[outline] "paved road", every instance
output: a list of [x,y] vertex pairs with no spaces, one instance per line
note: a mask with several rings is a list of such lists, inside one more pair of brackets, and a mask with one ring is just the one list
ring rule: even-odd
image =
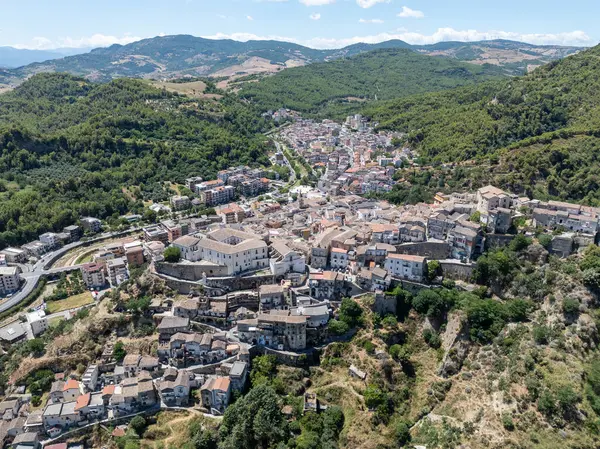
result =
[[278,141],[274,140],[273,141],[277,149],[277,151],[282,153],[283,155],[283,159],[290,172],[290,175],[288,183],[289,185],[293,185],[296,181],[296,174],[287,158],[286,157],[284,152],[283,154],[283,148],[282,150],[281,145]]
[[46,254],[33,265],[27,265],[29,271],[22,270],[21,277],[24,281],[22,288],[10,297],[0,303],[0,313],[1,313],[21,303],[35,288],[41,277],[45,275],[75,270],[79,269],[81,265],[57,268],[50,268],[53,262],[69,251],[80,246],[93,243],[139,231],[142,227],[137,227],[126,231],[111,233],[102,233],[99,237],[86,241],[81,241],[68,244],[57,250]]

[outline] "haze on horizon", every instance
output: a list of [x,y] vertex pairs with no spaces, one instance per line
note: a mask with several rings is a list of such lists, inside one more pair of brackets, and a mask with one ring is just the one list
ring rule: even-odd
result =
[[229,38],[240,41],[269,39],[293,42],[315,48],[338,48],[360,42],[375,43],[397,38],[412,44],[430,44],[443,41],[474,41],[494,39],[505,39],[538,44],[592,46],[600,42],[600,34],[594,20],[600,13],[600,4],[592,0],[580,0],[566,8],[564,2],[536,0],[523,1],[509,0],[496,5],[487,5],[475,0],[452,2],[444,0],[221,0],[174,0],[167,5],[156,0],[119,2],[111,0],[83,7],[74,0],[61,0],[40,3],[33,0],[3,2],[0,45],[26,49],[90,48],[129,43],[158,35],[187,34],[216,39]]

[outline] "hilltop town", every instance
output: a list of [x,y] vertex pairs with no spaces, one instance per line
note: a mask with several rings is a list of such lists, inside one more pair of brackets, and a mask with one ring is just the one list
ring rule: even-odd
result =
[[[115,423],[124,426],[135,416],[171,409],[191,409],[213,417],[222,416],[232,401],[247,391],[253,358],[269,355],[285,366],[311,366],[328,346],[352,338],[354,323],[344,318],[351,303],[366,304],[380,318],[401,314],[398,289],[417,295],[420,291],[452,288],[475,289],[477,259],[491,249],[534,237],[551,254],[563,259],[594,244],[597,239],[600,209],[569,203],[528,198],[488,185],[474,191],[437,193],[432,203],[396,206],[377,198],[402,180],[403,168],[419,169],[418,154],[400,143],[402,134],[377,131],[363,116],[351,116],[343,123],[307,120],[283,110],[272,115],[287,122],[274,137],[273,168],[235,167],[219,172],[217,179],[188,178],[184,194],[173,195],[168,203],[150,204],[153,223],[138,215],[123,216],[123,229],[106,231],[103,221],[89,216],[57,233],[44,233],[35,241],[0,251],[0,293],[7,296],[0,304],[5,312],[0,330],[0,344],[9,357],[28,344],[27,353],[42,354],[54,345],[51,335],[59,337],[67,322],[79,323],[99,310],[113,323],[104,327],[96,342],[99,348],[73,364],[61,363],[61,356],[45,356],[41,378],[32,386],[33,371],[13,371],[2,387],[0,442],[23,447],[62,441],[97,423]],[[326,409],[324,399],[308,391],[303,394],[304,411]],[[351,377],[367,383],[369,373],[353,363],[347,370]],[[78,355],[63,347],[56,354]],[[76,296],[84,300],[61,307]],[[131,329],[115,323],[127,319]],[[278,173],[288,171],[283,181]]]

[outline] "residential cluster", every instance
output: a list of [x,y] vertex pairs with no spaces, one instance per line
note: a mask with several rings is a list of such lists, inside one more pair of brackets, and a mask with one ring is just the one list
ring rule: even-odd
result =
[[320,190],[336,195],[349,194],[364,194],[390,191],[395,183],[394,176],[396,169],[406,164],[412,164],[415,154],[407,147],[399,149],[394,146],[394,139],[403,136],[399,133],[382,131],[376,132],[364,117],[356,115],[350,117],[342,124],[329,120],[318,122],[306,119],[298,119],[279,133],[283,141],[302,157],[315,169],[320,169],[322,174],[318,185]]

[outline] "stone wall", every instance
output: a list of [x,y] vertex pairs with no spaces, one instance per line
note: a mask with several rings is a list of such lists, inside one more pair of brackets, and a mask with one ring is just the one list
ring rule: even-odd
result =
[[443,276],[448,279],[469,281],[471,279],[475,265],[468,263],[462,263],[459,261],[440,261],[440,267],[442,271]]
[[249,350],[251,358],[265,354],[274,355],[277,359],[279,363],[290,366],[304,367],[317,364],[319,363],[319,356],[317,350],[313,349],[303,353],[296,353],[276,350],[259,345],[251,346]]
[[198,281],[202,279],[204,273],[206,273],[208,277],[221,276],[227,276],[227,267],[213,266],[209,267],[205,265],[186,263],[177,263],[175,264],[163,262],[157,262],[155,265],[157,272],[173,277],[190,281]]
[[430,259],[447,259],[450,255],[450,245],[445,242],[420,242],[416,243],[406,243],[397,245],[397,249],[400,254],[416,255],[429,258]]
[[485,241],[485,249],[493,248],[497,248],[504,247],[510,244],[510,243],[515,237],[515,235],[507,234],[487,234]]

